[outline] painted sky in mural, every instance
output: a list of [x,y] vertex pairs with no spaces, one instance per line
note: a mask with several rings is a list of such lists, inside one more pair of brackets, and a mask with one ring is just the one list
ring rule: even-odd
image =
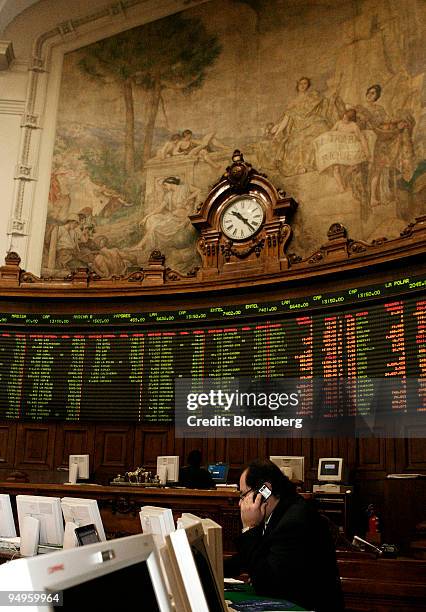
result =
[[143,265],[155,248],[166,254],[166,266],[187,273],[199,263],[194,244],[197,236],[188,218],[226,168],[235,147],[242,150],[247,161],[300,203],[293,225],[294,235],[289,250],[306,258],[327,240],[326,233],[331,223],[342,222],[352,238],[369,241],[385,236],[394,237],[419,214],[425,213],[425,133],[424,66],[420,64],[424,42],[425,4],[411,0],[402,3],[384,0],[313,3],[291,0],[219,0],[122,33],[66,55],[64,60],[43,258],[43,274],[60,275],[79,266],[88,266],[101,277],[127,274]]

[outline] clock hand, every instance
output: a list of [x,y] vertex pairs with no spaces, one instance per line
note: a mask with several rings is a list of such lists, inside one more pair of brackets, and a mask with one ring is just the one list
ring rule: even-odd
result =
[[245,221],[246,221],[244,217],[237,211],[233,211],[235,210],[231,211],[231,213],[239,219]]
[[249,222],[249,221],[238,212],[236,211],[232,211],[232,214],[245,223],[249,228],[253,230],[255,229]]

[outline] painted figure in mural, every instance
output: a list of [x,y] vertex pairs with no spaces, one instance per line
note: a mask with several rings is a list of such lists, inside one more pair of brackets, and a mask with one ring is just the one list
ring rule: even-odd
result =
[[192,212],[201,192],[199,188],[182,182],[181,178],[173,176],[160,179],[161,185],[161,200],[159,209],[146,215],[141,221],[140,225],[143,231],[143,237],[140,242],[126,251],[133,261],[136,255],[136,263],[145,263],[152,251],[157,249],[173,258],[173,265],[184,264],[188,258],[192,259],[194,250],[191,238],[193,229],[188,216]]
[[[253,146],[257,159],[256,167],[266,170],[273,170],[275,166],[274,160],[271,158],[272,142],[274,138],[274,122],[268,122],[264,127],[262,138],[257,142]],[[248,147],[249,151],[250,147]]]
[[381,85],[375,84],[367,88],[365,98],[366,100],[364,106],[357,107],[358,117],[359,120],[362,124],[364,129],[373,129],[378,126],[389,120],[389,117],[385,109],[378,101],[381,96],[382,90]]
[[62,188],[60,180],[60,176],[66,174],[58,169],[54,169],[51,175],[51,179],[49,191],[49,217],[56,222],[65,220],[68,214],[70,202],[70,198],[69,193],[64,194]]
[[123,251],[122,251],[116,247],[110,247],[106,236],[102,235],[97,237],[96,241],[100,250],[98,252],[94,257],[92,268],[100,277],[105,278],[113,276],[121,276],[125,274],[127,267],[127,263]]
[[341,134],[350,135],[353,137],[347,140],[343,143],[347,152],[349,151],[351,157],[347,160],[343,158],[344,163],[336,163],[333,167],[333,174],[338,186],[339,191],[342,193],[348,189],[350,182],[350,175],[353,171],[354,167],[361,163],[370,159],[370,153],[367,139],[356,123],[357,117],[355,109],[347,109],[344,114],[342,119],[336,122],[331,131],[336,131]]
[[212,154],[218,149],[222,151],[224,150],[228,150],[228,148],[216,138],[214,133],[210,133],[203,137],[202,140],[197,140],[193,138],[193,132],[189,129],[185,129],[182,133],[181,138],[177,141],[173,150],[173,155],[187,155],[204,161],[212,167],[216,169],[221,167],[221,164],[214,161]]
[[85,217],[81,214],[79,214],[80,221],[80,225],[77,229],[78,233],[78,243],[79,247],[78,252],[78,261],[79,265],[86,265],[90,267],[93,263],[95,256],[99,249],[98,243],[96,242],[95,237],[96,228],[94,224],[90,222],[89,217]]
[[330,129],[335,122],[344,114],[344,104],[336,94],[329,98],[322,96],[319,92],[312,88],[310,79],[302,76],[297,82],[296,88],[297,94],[293,101],[289,104],[281,118],[272,129],[275,145],[274,149],[275,164],[282,174],[287,176],[304,173],[316,169],[313,142],[316,137]]
[[174,154],[174,150],[177,143],[183,136],[178,132],[171,135],[169,140],[161,147],[158,150],[155,156],[157,158],[163,160],[170,157]]
[[184,155],[193,158],[204,161],[209,165],[215,169],[222,167],[214,159],[216,154],[223,151],[229,151],[228,147],[222,143],[216,138],[214,133],[209,133],[200,140],[194,138],[192,130],[186,129],[181,133],[178,132],[171,135],[169,140],[159,148],[154,158],[164,160],[172,157]]
[[114,190],[103,184],[99,188],[96,192],[99,198],[99,202],[101,203],[102,207],[99,212],[99,217],[110,217],[116,212],[120,210],[125,207],[131,207],[132,203],[127,201],[121,194]]
[[273,132],[274,124],[273,122],[268,122],[265,126],[264,128],[263,139],[268,140],[272,140],[274,136],[274,130]]
[[391,118],[383,107],[376,102],[381,97],[382,88],[378,83],[367,88],[365,106],[357,109],[361,125],[365,129],[370,129],[376,134],[376,140],[374,146],[372,163],[370,171],[370,203],[371,207],[397,200],[397,189],[396,180],[402,176],[407,182],[411,178],[415,169],[415,157],[412,139],[412,133],[415,121],[408,111],[401,111],[397,113],[398,117]]
[[55,268],[68,269],[69,264],[78,257],[79,249],[79,220],[78,215],[70,214],[64,225],[59,225],[55,226],[51,234],[49,252],[49,261],[48,268]]
[[70,169],[57,167],[52,170],[49,192],[49,202],[48,219],[56,223],[62,223],[66,221],[70,210],[71,201],[70,186],[70,182],[74,177],[73,173]]

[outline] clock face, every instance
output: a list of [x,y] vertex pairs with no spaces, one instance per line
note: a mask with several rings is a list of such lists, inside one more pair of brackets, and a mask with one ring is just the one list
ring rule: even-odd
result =
[[246,240],[256,234],[261,227],[263,223],[265,215],[264,209],[258,200],[249,196],[242,196],[235,199],[226,206],[221,215],[221,224],[223,233],[229,238],[236,241]]

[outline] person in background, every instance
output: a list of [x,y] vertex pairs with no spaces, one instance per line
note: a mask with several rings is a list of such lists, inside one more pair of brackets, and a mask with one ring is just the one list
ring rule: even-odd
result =
[[[224,577],[235,577],[244,572],[248,573],[256,595],[285,599],[316,612],[340,612],[344,609],[333,541],[327,519],[318,513],[313,503],[296,493],[295,485],[270,460],[255,460],[242,473],[240,480],[240,511],[243,530],[236,543],[238,553],[224,562]],[[258,491],[264,484],[272,492],[266,501]]]
[[179,478],[179,485],[189,488],[202,489],[214,488],[214,483],[211,475],[208,470],[201,466],[202,460],[202,456],[200,450],[196,449],[189,452],[187,459],[187,465],[180,469]]

